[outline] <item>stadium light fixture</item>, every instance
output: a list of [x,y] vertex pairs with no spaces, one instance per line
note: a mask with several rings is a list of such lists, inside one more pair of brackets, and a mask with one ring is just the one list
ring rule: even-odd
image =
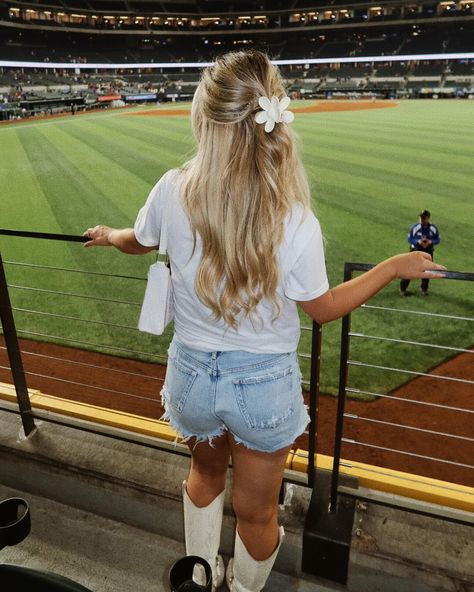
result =
[[[0,67],[12,68],[69,69],[79,69],[83,70],[98,69],[133,69],[146,68],[150,69],[165,68],[200,68],[211,66],[215,62],[192,62],[128,63],[75,63],[23,61],[0,60]],[[422,60],[428,61],[435,60],[445,60],[474,59],[474,52],[460,52],[456,53],[428,54],[393,55],[375,56],[360,56],[325,58],[311,58],[279,60],[272,60],[272,64],[279,65],[331,64],[346,63],[398,62]]]

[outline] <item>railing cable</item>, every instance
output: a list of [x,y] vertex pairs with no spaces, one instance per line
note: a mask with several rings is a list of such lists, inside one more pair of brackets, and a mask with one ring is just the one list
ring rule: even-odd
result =
[[25,330],[17,330],[17,333],[19,333],[37,336],[49,339],[56,339],[62,341],[66,341],[70,343],[74,343],[93,347],[98,348],[110,349],[124,352],[129,353],[133,353],[145,356],[149,356],[163,360],[167,362],[167,357],[162,355],[125,348],[114,346],[108,346],[110,345],[92,343],[58,336]]
[[87,319],[85,319],[78,317],[43,311],[38,311],[16,307],[12,307],[12,310],[25,313],[33,314],[41,316],[46,316],[68,320],[84,322],[90,324],[109,326],[109,327],[125,329],[135,331],[139,331],[138,327],[123,325],[102,321]]
[[451,406],[444,404],[435,403],[431,402],[423,401],[401,397],[396,397],[392,395],[377,393],[372,392],[359,389],[351,388],[347,387],[345,391],[355,394],[360,394],[369,395],[375,397],[385,398],[393,400],[400,402],[405,402],[429,406],[439,408],[444,410],[460,412],[470,413],[474,414],[474,410],[463,408]]
[[[103,370],[109,372],[119,373],[124,375],[137,377],[141,379],[148,379],[152,380],[163,381],[163,378],[119,369],[106,366],[102,366],[95,364],[59,357],[46,355],[41,353],[22,350],[22,355],[28,355],[45,359],[72,364],[95,369]],[[6,347],[0,345],[0,349],[6,350]],[[146,362],[138,362],[142,364]]]
[[[56,381],[81,387],[89,389],[99,390],[107,392],[114,394],[125,396],[146,401],[149,401],[153,403],[160,404],[160,402],[158,399],[154,399],[148,396],[147,397],[113,389],[106,387],[102,387],[94,385],[82,383],[58,377],[50,376],[30,371],[25,371],[25,374],[48,380]],[[0,369],[6,370],[10,370],[12,368],[0,365]]]
[[142,307],[142,303],[137,302],[120,300],[88,295],[54,290],[50,290],[39,288],[32,287],[28,286],[24,286],[13,284],[8,284],[8,288],[21,289],[27,291],[32,291],[49,294],[75,297],[97,301],[101,301],[108,302],[116,304],[124,304],[136,306]]
[[405,373],[418,376],[423,376],[431,378],[450,381],[468,384],[474,384],[473,380],[464,379],[460,378],[444,376],[436,374],[419,372],[402,369],[371,364],[361,362],[352,360],[348,360],[347,364],[349,365],[377,369],[396,372],[401,373]]
[[75,273],[79,273],[85,275],[94,275],[112,278],[123,279],[128,279],[144,281],[147,279],[139,276],[133,276],[117,274],[112,274],[108,273],[77,269],[35,264],[30,263],[9,261],[4,261],[4,265],[5,264],[35,268],[40,269],[46,269],[55,271],[59,271]]
[[463,468],[474,469],[474,466],[463,463],[461,463],[424,455],[414,453],[371,444],[355,440],[354,439],[342,438],[342,441],[348,444],[358,445],[368,447],[379,450],[396,453],[417,458],[421,458],[427,460],[443,463],[445,463]]
[[454,347],[415,341],[392,338],[380,336],[369,335],[358,332],[350,332],[349,336],[353,337],[376,340],[392,342],[396,343],[427,347],[446,350],[459,352],[464,353],[474,354],[474,350],[470,349],[458,348]]
[[364,304],[359,308],[368,309],[382,310],[387,311],[398,312],[406,314],[411,314],[418,315],[422,316],[435,317],[452,320],[460,320],[474,322],[474,317],[467,317],[451,315],[447,315],[438,313],[434,313],[423,311],[417,311],[386,307],[379,306],[373,305]]
[[425,433],[432,435],[445,437],[464,440],[470,442],[474,442],[474,438],[441,432],[436,431],[429,429],[416,427],[403,424],[370,418],[349,413],[344,413],[344,418],[352,419],[380,424],[385,425],[391,427],[402,428],[408,430],[420,432]]

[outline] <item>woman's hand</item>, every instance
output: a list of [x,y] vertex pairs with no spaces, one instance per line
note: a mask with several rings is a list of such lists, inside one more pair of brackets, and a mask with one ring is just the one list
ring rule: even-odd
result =
[[87,229],[82,235],[91,239],[83,244],[85,247],[100,246],[112,246],[127,254],[140,255],[148,253],[158,248],[158,245],[150,247],[142,245],[136,240],[135,234],[133,228],[116,229],[104,225],[100,225]]
[[425,278],[434,279],[444,277],[443,271],[446,271],[446,267],[442,265],[433,263],[431,255],[427,253],[419,251],[415,251],[408,253],[394,256],[382,263],[390,266],[393,275],[393,279],[421,279]]
[[83,234],[83,236],[92,239],[85,243],[84,242],[84,247],[99,246],[111,246],[110,237],[111,233],[114,229],[104,225],[98,225],[94,227],[87,229]]

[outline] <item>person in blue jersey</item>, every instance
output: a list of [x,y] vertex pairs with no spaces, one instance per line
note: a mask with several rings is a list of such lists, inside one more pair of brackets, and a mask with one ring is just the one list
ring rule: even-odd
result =
[[[419,222],[411,226],[407,239],[410,245],[410,251],[419,251],[430,254],[433,259],[434,247],[440,243],[440,236],[439,231],[436,225],[432,224],[431,219],[431,213],[427,210],[422,210],[419,215]],[[400,293],[403,297],[407,295],[407,289],[410,283],[410,279],[402,279],[400,283]],[[421,281],[421,295],[428,296],[429,278],[423,278]]]

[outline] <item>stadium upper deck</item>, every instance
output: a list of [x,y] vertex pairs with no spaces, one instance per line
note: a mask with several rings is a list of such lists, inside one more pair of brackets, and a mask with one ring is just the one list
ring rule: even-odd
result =
[[279,33],[283,31],[346,28],[372,27],[382,23],[386,26],[397,25],[405,22],[438,23],[446,20],[455,21],[474,18],[473,2],[469,0],[428,2],[421,0],[406,0],[374,2],[333,0],[293,2],[290,9],[285,2],[219,2],[191,1],[161,2],[100,0],[81,3],[81,9],[71,0],[38,0],[34,2],[14,2],[1,0],[0,5],[0,19],[4,25],[27,27],[39,27],[47,29],[80,30],[97,33],[104,32],[117,35],[131,34],[142,35],[153,33],[160,35],[174,34],[201,35],[236,35],[244,38],[249,32]]
[[[159,100],[185,100],[192,97],[199,75],[199,67],[185,68],[181,64],[209,62],[217,55],[230,50],[253,47],[267,51],[272,58],[283,60],[334,60],[333,65],[304,63],[282,67],[290,91],[297,96],[314,97],[360,95],[394,98],[404,96],[471,96],[474,85],[473,59],[454,60],[449,55],[474,52],[474,3],[469,0],[426,2],[422,0],[384,0],[378,2],[332,0],[318,1],[300,0],[289,4],[282,1],[207,2],[202,0],[157,2],[142,1],[88,0],[78,10],[76,0],[0,1],[0,62],[31,62],[26,70],[21,63],[0,68],[0,91],[10,104],[18,103],[17,110],[38,113],[60,110],[78,99],[78,106],[96,105],[101,94],[110,95],[109,88],[121,89],[120,95],[140,97],[144,94]],[[434,54],[440,58],[432,62],[403,58],[423,54]],[[59,101],[53,101],[47,92],[70,93]],[[61,68],[60,64],[78,65],[77,71]],[[99,71],[87,70],[96,63],[104,64]],[[386,62],[374,63],[373,57],[386,57]],[[360,64],[346,64],[355,57]],[[159,70],[160,63],[173,67]]]

